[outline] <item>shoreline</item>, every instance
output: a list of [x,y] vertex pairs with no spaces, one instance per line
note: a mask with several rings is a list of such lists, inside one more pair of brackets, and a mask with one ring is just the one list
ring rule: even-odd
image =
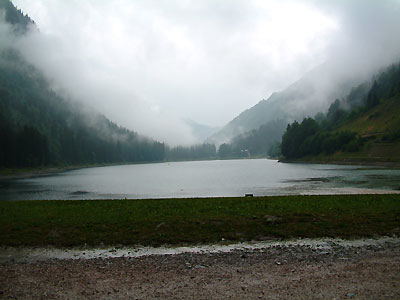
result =
[[89,247],[85,246],[68,248],[62,247],[60,248],[51,246],[43,247],[28,247],[22,246],[16,247],[0,246],[0,264],[17,263],[28,263],[53,260],[82,260],[123,258],[127,259],[140,258],[150,256],[163,256],[187,254],[194,255],[231,253],[237,251],[251,252],[264,251],[268,251],[275,248],[284,249],[301,248],[310,249],[314,251],[331,251],[336,247],[348,248],[383,247],[386,245],[400,245],[400,237],[396,236],[382,236],[373,238],[344,239],[338,238],[300,238],[284,240],[278,240],[253,241],[234,243],[223,243],[200,245],[172,246],[149,247],[137,246],[129,247],[125,246],[97,247]]
[[43,167],[28,169],[30,168],[22,169],[4,169],[0,170],[0,181],[12,180],[19,179],[32,178],[52,175],[69,171],[90,168],[96,168],[117,166],[132,165],[148,164],[161,163],[165,162],[156,161],[154,162],[119,163],[101,164],[78,165],[64,166]]
[[[147,162],[142,163],[117,163],[109,164],[87,165],[77,165],[58,167],[48,167],[28,169],[6,169],[0,170],[0,181],[12,180],[21,179],[32,178],[52,175],[69,171],[88,168],[105,167],[113,166],[130,165],[143,164],[160,163],[164,163],[164,162]],[[328,161],[324,160],[320,161],[298,160],[279,160],[267,158],[254,158],[257,159],[264,159],[275,160],[280,163],[307,164],[343,165],[366,166],[388,168],[393,168],[397,169],[400,168],[400,162],[382,162],[374,161],[376,162],[360,161]],[[165,163],[172,162],[182,162],[182,161],[164,161]],[[190,161],[183,161],[188,163]]]
[[0,181],[14,180],[32,178],[53,175],[68,171],[79,169],[82,167],[52,167],[50,168],[46,168],[34,170],[20,170],[12,172],[4,171],[7,173],[3,174],[4,173],[0,174]]
[[394,162],[376,161],[372,162],[366,161],[337,161],[315,160],[289,160],[281,159],[277,161],[280,163],[307,164],[313,164],[334,165],[341,165],[368,166],[375,167],[388,168],[392,168],[396,169],[400,168],[400,162]]

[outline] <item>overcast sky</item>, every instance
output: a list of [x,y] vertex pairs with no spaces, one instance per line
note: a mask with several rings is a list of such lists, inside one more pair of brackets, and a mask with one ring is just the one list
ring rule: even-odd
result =
[[353,68],[349,61],[357,60],[358,68],[367,62],[382,65],[399,58],[400,48],[400,0],[298,0],[153,0],[13,0],[14,4],[33,19],[40,30],[40,34],[33,34],[23,43],[26,56],[46,73],[60,91],[65,91],[75,98],[82,100],[122,125],[171,144],[187,144],[195,141],[181,119],[188,118],[208,125],[223,126],[242,111],[269,97],[271,93],[285,88],[311,69],[328,60],[343,58],[346,67]]

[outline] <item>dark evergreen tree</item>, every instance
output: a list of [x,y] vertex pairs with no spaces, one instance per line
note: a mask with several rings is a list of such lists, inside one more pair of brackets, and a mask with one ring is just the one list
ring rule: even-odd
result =
[[232,157],[232,152],[231,145],[225,143],[221,145],[220,145],[218,149],[218,157],[221,159],[227,159]]
[[371,88],[368,93],[366,100],[366,104],[367,108],[370,108],[376,106],[378,103],[379,105],[379,96],[378,85],[376,81],[375,80]]
[[166,152],[166,159],[170,161],[191,160],[196,160],[215,159],[217,155],[216,154],[216,149],[215,145],[211,144],[203,143],[205,144],[201,144],[184,147],[185,146],[179,146],[171,148],[167,147]]

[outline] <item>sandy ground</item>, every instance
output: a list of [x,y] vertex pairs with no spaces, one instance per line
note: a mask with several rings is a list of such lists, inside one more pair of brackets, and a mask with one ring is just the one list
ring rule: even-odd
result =
[[349,246],[333,244],[328,249],[301,245],[279,245],[263,249],[245,250],[236,250],[226,253],[186,253],[171,255],[154,255],[138,257],[51,260],[24,262],[5,261],[0,264],[0,299],[400,299],[400,239],[398,242],[373,245]]

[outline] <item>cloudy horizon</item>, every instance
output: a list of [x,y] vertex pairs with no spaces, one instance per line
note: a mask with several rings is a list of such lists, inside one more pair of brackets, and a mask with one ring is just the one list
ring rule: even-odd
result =
[[57,88],[86,103],[120,124],[141,133],[172,144],[188,144],[196,142],[183,118],[212,126],[223,126],[244,110],[251,107],[274,92],[284,89],[310,70],[327,61],[337,60],[338,68],[351,68],[353,72],[369,72],[399,59],[400,43],[396,33],[400,31],[399,10],[400,2],[396,0],[380,1],[319,1],[237,0],[228,2],[179,0],[171,1],[132,1],[126,0],[110,1],[88,0],[58,1],[38,0],[34,1],[14,0],[14,4],[35,21],[40,31],[33,33],[19,44],[28,60],[42,70]]

